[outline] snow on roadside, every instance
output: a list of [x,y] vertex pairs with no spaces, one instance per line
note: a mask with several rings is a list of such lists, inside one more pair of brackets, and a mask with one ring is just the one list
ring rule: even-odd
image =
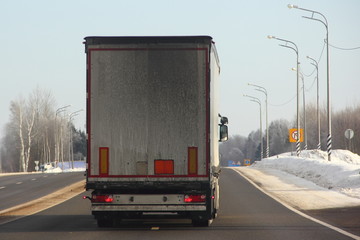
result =
[[281,154],[279,155],[264,159],[255,163],[250,167],[259,170],[272,169],[276,169],[312,182],[321,187],[342,193],[352,197],[360,199],[360,156],[349,151],[345,150],[333,150],[331,161],[327,161],[327,153],[322,151],[313,150],[303,151],[299,157],[294,156],[290,153]]
[[71,162],[67,162],[61,163],[60,161],[57,165],[57,167],[54,167],[55,164],[48,164],[43,167],[45,168],[44,172],[49,173],[53,173],[72,172],[85,172],[86,168],[86,162],[82,161],[74,161],[73,164]]
[[86,162],[84,161],[74,161],[74,165],[72,166],[71,162],[64,162],[62,165],[61,161],[56,168],[54,163],[46,164],[42,166],[43,168],[38,171],[28,172],[22,172],[4,173],[0,173],[0,177],[3,176],[18,175],[39,173],[37,174],[46,173],[56,173],[75,172],[85,172],[86,170]]

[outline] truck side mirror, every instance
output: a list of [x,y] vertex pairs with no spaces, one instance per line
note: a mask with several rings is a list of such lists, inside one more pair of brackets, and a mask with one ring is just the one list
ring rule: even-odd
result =
[[220,125],[220,137],[219,142],[224,142],[228,140],[228,126],[224,125]]
[[225,117],[222,116],[220,120],[222,126],[223,125],[228,124],[228,119],[229,118]]
[[217,115],[220,117],[220,122],[219,126],[220,126],[219,130],[220,130],[219,136],[220,136],[219,142],[224,142],[228,140],[228,127],[225,125],[228,124],[228,118],[224,116],[220,116],[222,115],[220,114]]

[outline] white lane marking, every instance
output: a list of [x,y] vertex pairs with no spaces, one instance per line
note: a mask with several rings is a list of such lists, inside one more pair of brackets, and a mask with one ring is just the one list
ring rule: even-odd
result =
[[18,185],[24,183],[22,182],[17,182],[16,184]]
[[34,179],[30,179],[33,181],[38,180],[36,178],[32,178]]
[[0,190],[5,188],[7,187],[2,186],[1,188],[0,186]]

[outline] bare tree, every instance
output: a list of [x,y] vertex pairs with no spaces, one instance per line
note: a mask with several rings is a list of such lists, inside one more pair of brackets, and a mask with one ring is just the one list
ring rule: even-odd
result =
[[[72,159],[72,155],[78,155],[81,159],[86,156],[86,138],[85,133],[76,131],[70,120],[69,116],[63,110],[56,119],[56,104],[51,92],[38,87],[26,98],[20,97],[10,102],[10,118],[4,129],[4,135],[1,140],[0,153],[0,171],[11,172],[26,171],[30,171],[34,170],[36,160],[41,164],[46,164],[55,161],[66,161],[69,152],[69,158]],[[55,147],[59,147],[58,158],[55,155],[56,152]],[[70,134],[69,128],[73,128],[74,135]],[[70,149],[74,143],[74,151],[70,153]],[[56,145],[54,141],[59,138]]]
[[36,146],[37,153],[35,157],[41,164],[50,163],[52,156],[52,146],[53,142],[52,142],[54,131],[54,119],[53,121],[55,101],[50,91],[48,91],[37,88],[34,93],[37,104],[36,123]]
[[260,144],[260,130],[256,130],[258,131],[252,131],[248,136],[245,146],[246,150],[245,152],[245,156],[246,158],[251,160],[251,162],[255,161],[256,160],[260,160],[261,156],[260,151],[261,142]]
[[26,166],[25,161],[25,144],[24,133],[23,135],[24,128],[23,124],[24,114],[25,100],[21,97],[19,97],[16,101],[12,101],[10,104],[10,108],[12,121],[11,121],[13,125],[12,128],[16,129],[18,140],[19,138],[19,161],[20,171],[26,171],[25,166]]
[[20,98],[19,101],[14,103],[14,112],[18,117],[18,130],[20,142],[20,164],[21,168],[20,170],[25,172],[29,170],[28,169],[30,158],[32,142],[34,134],[33,130],[35,119],[36,107],[34,103],[30,102],[26,103]]
[[29,171],[30,164],[34,164],[34,157],[38,160],[40,160],[40,154],[44,160],[41,162],[47,161],[50,157],[49,129],[50,127],[50,115],[52,115],[53,99],[50,93],[40,89],[41,88],[36,88],[30,95],[27,100],[21,97],[16,100],[11,102],[10,107],[10,123],[8,127],[14,129],[17,134],[19,161],[19,171]]
[[[333,137],[334,135],[333,145],[335,149],[347,149],[356,153],[360,153],[359,145],[360,141],[360,122],[359,124],[360,118],[360,106],[356,107],[348,107],[338,112],[333,115],[333,125],[332,123],[333,131]],[[354,132],[354,137],[350,140],[346,139],[344,134],[347,129],[352,129]]]
[[1,142],[2,143],[1,148],[1,156],[2,162],[1,160],[2,170],[4,172],[15,172],[19,171],[20,166],[19,157],[19,149],[18,132],[9,122],[4,129],[5,134]]
[[283,119],[279,119],[281,120],[276,120],[271,122],[269,127],[270,147],[271,153],[270,151],[270,156],[276,155],[282,153],[289,151],[291,151],[291,145],[289,141],[289,136],[288,131],[289,133],[290,124],[287,120]]
[[242,162],[245,157],[244,151],[246,144],[246,138],[238,135],[234,135],[236,136],[230,136],[229,140],[226,142],[220,144],[221,165],[224,166],[228,166],[228,161]]

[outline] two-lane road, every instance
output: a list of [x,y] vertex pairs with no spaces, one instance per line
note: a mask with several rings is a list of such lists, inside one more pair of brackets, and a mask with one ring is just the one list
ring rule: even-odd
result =
[[40,173],[28,174],[6,175],[0,175],[0,211],[28,202],[47,195],[55,191],[65,187],[71,184],[85,179],[84,172],[75,172],[73,173]]
[[118,228],[106,229],[97,228],[95,219],[90,214],[90,203],[79,196],[47,210],[0,226],[0,239],[25,239],[29,240],[34,239],[74,239],[78,240],[101,239],[154,239],[158,240],[167,239],[175,240],[180,239],[200,239],[213,240],[244,239],[248,240],[255,239],[271,240],[275,239],[328,240],[339,240],[352,239],[333,230],[311,221],[289,210],[251,185],[236,172],[230,169],[223,169],[221,176],[221,210],[218,217],[209,228],[200,228],[192,227],[189,221],[177,221],[125,222],[120,224]]

